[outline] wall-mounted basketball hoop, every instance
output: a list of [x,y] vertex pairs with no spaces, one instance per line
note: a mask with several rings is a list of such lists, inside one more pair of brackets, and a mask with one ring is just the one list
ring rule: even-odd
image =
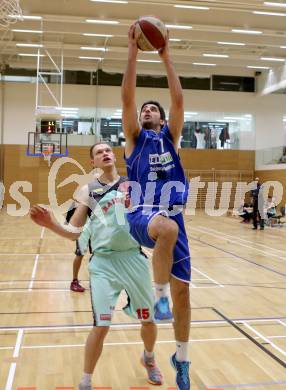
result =
[[67,133],[45,133],[29,132],[28,135],[27,156],[32,157],[43,157],[45,161],[47,161],[50,167],[52,157],[64,157],[68,156]]

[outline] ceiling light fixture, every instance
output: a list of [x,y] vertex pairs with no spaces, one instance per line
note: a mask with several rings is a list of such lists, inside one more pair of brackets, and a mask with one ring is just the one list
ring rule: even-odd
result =
[[113,37],[113,35],[107,34],[102,34],[88,33],[84,33],[81,35],[85,36],[104,37]]
[[200,66],[216,66],[216,64],[208,63],[199,63],[196,62],[192,63],[193,65]]
[[128,4],[128,1],[122,0],[91,0],[89,1],[95,2],[108,3],[123,4]]
[[243,46],[247,45],[245,43],[233,42],[226,42],[220,41],[216,43],[219,43],[217,44],[226,45],[230,45],[239,46]]
[[82,50],[86,50],[95,51],[100,51],[104,52],[109,50],[103,47],[95,47],[83,46],[79,48]]
[[19,47],[32,47],[41,48],[44,46],[41,44],[29,44],[21,43],[17,43],[16,46]]
[[203,56],[206,57],[222,58],[229,58],[229,55],[223,54],[216,54],[204,53]]
[[182,5],[178,4],[180,5],[174,5],[175,8],[193,9],[198,10],[209,10],[210,8],[206,6],[200,6],[186,5]]
[[263,66],[256,66],[248,65],[247,68],[252,69],[263,69],[267,70],[271,68]]
[[277,7],[286,8],[286,3],[269,2],[268,2],[264,2],[264,5],[269,6]]
[[114,25],[119,24],[119,21],[108,20],[98,19],[86,19],[87,24],[88,23],[99,24],[105,24]]
[[159,60],[149,60],[139,59],[136,61],[140,62],[144,62],[157,63],[161,63],[161,61]]
[[43,32],[44,31],[38,30],[32,30],[16,29],[12,29],[13,32],[29,33],[31,33],[42,34]]
[[268,61],[284,62],[286,61],[286,59],[281,58],[269,57],[261,57],[261,60]]
[[256,30],[252,30],[236,29],[232,29],[232,32],[237,33],[248,34],[255,35],[259,35],[264,33],[261,31]]
[[80,59],[96,60],[100,61],[104,59],[100,57],[81,56],[77,57]]
[[284,13],[271,12],[259,11],[252,11],[253,14],[261,15],[272,16],[286,16],[286,14]]
[[[38,54],[26,53],[18,53],[18,56],[29,57],[38,57]],[[40,54],[39,55],[40,57],[44,57],[46,55]]]
[[40,16],[24,15],[9,15],[9,18],[11,18],[23,20],[42,20],[42,17]]
[[192,26],[180,25],[166,24],[166,27],[170,29],[180,29],[187,30],[192,29]]

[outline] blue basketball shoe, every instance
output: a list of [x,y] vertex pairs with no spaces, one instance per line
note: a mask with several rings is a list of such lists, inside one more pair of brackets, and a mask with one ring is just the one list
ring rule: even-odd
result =
[[180,390],[190,390],[191,388],[190,378],[189,374],[189,370],[190,362],[186,361],[177,361],[176,358],[176,354],[175,354],[171,356],[170,361],[173,368],[175,369],[176,373],[176,381],[177,389]]
[[166,320],[171,320],[173,317],[172,313],[170,310],[168,297],[162,297],[155,303],[154,312],[154,316],[155,320],[159,321]]

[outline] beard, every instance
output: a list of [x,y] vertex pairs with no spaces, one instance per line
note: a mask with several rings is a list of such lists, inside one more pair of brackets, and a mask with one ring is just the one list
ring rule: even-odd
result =
[[[146,130],[152,130],[157,131],[158,124],[157,126],[152,119],[146,119],[148,120],[143,120],[141,123],[142,128],[144,128]],[[159,127],[161,127],[160,124]]]

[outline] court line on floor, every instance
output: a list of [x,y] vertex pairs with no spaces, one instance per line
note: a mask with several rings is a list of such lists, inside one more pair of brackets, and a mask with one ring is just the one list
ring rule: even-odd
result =
[[[241,239],[241,238],[230,235],[220,231],[215,231],[214,229],[203,227],[205,226],[197,226],[204,232],[214,235],[218,238],[218,234],[220,238],[223,237],[231,242],[253,250],[255,250],[264,254],[267,256],[275,257],[280,259],[284,261],[286,261],[286,257],[283,257],[273,253],[274,252],[267,252],[255,247],[244,244],[237,241],[244,241],[255,244],[256,245],[262,245],[267,248],[267,246],[258,243],[254,243],[248,240]],[[274,250],[276,249],[269,247],[268,246],[269,249]],[[228,237],[232,238],[232,240],[231,241]],[[196,229],[198,228],[194,228],[192,229]]]
[[[259,332],[250,325],[245,322],[242,322],[245,327],[251,331],[257,336],[263,340],[265,342],[271,345],[273,349],[277,350],[280,353],[284,356],[286,356],[286,351],[279,347],[275,344],[270,341],[269,338],[266,337]],[[286,367],[286,362],[285,364],[285,369]]]
[[212,281],[212,282],[220,287],[224,287],[223,285],[218,282],[214,279],[208,276],[208,275],[201,271],[196,268],[197,267],[192,266],[191,268],[195,270],[198,273],[202,275],[209,280]]
[[19,355],[24,334],[24,329],[19,329],[17,336],[16,342],[13,354],[13,358],[17,358]]
[[[46,349],[67,348],[84,347],[86,343],[74,344],[61,344],[58,343],[54,344],[32,345],[22,345],[21,349]],[[248,337],[226,337],[222,338],[214,338],[194,339],[190,339],[189,342],[193,344],[196,343],[222,342],[249,341]],[[111,347],[121,346],[134,345],[143,345],[143,341],[131,341],[129,342],[108,342],[104,343],[104,346]],[[155,344],[174,344],[177,342],[174,340],[158,340]],[[282,335],[280,336],[276,335],[274,336],[268,336],[269,339],[285,339],[286,335]],[[13,347],[2,347],[1,349],[9,350],[13,349]],[[258,340],[262,337],[257,336],[253,339]]]
[[12,363],[11,363],[10,367],[6,384],[5,389],[6,390],[12,390],[13,383],[16,369],[16,363],[14,362]]
[[34,264],[32,272],[31,279],[29,284],[28,291],[31,292],[33,288],[34,280],[36,276],[36,272],[37,270],[40,253],[41,248],[43,240],[45,229],[45,227],[42,227],[39,241],[37,249],[37,253],[35,257]]
[[247,383],[236,384],[232,384],[216,385],[207,386],[206,389],[221,389],[223,390],[227,388],[249,388],[262,387],[266,387],[276,385],[282,385],[286,384],[286,380],[281,380],[283,381],[267,382]]
[[[225,319],[211,320],[195,320],[191,321],[191,326],[202,325],[219,325],[230,324],[229,321],[239,324],[245,321],[251,323],[259,323],[276,322],[282,319],[286,319],[286,316],[279,317],[268,317],[260,318],[262,317],[252,318],[240,318],[224,320]],[[83,329],[90,329],[94,326],[91,324],[72,324],[68,325],[50,325],[45,326],[41,325],[25,326],[0,326],[0,331],[16,331],[22,329],[26,331],[43,330],[60,330]],[[115,323],[109,327],[114,330],[119,329],[137,328],[142,327],[140,323]],[[156,323],[159,328],[167,327],[172,328],[172,322],[170,321],[165,323]],[[210,307],[206,309],[216,310],[214,308]],[[221,315],[218,317],[222,318]]]
[[[215,308],[211,309],[218,315],[226,321],[237,330],[251,341],[259,348],[274,360],[280,365],[285,368],[286,368],[286,362],[281,359],[269,350],[256,340],[256,338],[250,335],[245,331],[237,324]],[[265,336],[260,335],[263,337]]]
[[245,258],[236,254],[221,248],[213,244],[211,244],[198,238],[194,237],[190,235],[191,240],[197,241],[200,242],[225,253],[231,254],[234,257],[238,259],[242,260],[259,267],[284,277],[286,277],[286,274],[271,268]]
[[[258,242],[254,242],[250,240],[246,240],[245,238],[238,237],[228,234],[225,233],[219,230],[212,229],[212,228],[199,225],[198,227],[206,230],[211,231],[218,234],[233,238],[234,239],[248,243],[263,247],[271,250],[272,251],[280,252],[284,254],[285,252],[285,250],[274,248],[268,245],[262,244]],[[286,260],[285,256],[284,259]],[[254,249],[256,249],[255,247]]]

